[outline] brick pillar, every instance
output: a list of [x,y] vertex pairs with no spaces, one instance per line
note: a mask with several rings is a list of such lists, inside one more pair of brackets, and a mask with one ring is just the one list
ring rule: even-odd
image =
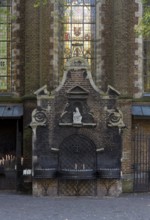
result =
[[136,24],[137,20],[135,17],[135,13],[138,9],[138,5],[132,0],[125,0],[121,1],[119,0],[115,0],[117,1],[113,1],[114,5],[113,20],[113,68],[112,72],[113,76],[113,86],[120,91],[122,95],[127,96],[131,96],[133,95],[134,85],[134,76],[133,76],[136,66],[135,67],[135,62],[136,58],[135,51],[137,49],[137,45],[135,41],[135,37],[134,26]]

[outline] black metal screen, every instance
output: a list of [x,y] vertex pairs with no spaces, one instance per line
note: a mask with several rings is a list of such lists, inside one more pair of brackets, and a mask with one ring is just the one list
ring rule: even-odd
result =
[[95,195],[96,183],[94,174],[96,171],[96,149],[94,144],[91,140],[84,136],[80,135],[73,135],[71,136],[70,136],[64,140],[60,147],[59,164],[59,171],[60,175],[59,182],[59,194],[62,195]]
[[66,179],[59,181],[59,195],[72,196],[96,196],[96,180],[64,180]]
[[136,192],[140,192],[149,191],[150,189],[150,136],[149,136],[142,131],[141,129],[137,129],[134,133],[133,139],[134,155],[133,153],[134,158],[134,162],[133,166],[134,172],[134,191]]

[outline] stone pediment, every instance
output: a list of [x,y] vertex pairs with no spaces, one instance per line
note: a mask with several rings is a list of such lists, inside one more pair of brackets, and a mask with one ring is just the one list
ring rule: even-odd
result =
[[76,86],[74,87],[67,92],[70,94],[88,94],[89,92],[83,88],[79,86]]
[[79,86],[76,86],[74,87],[67,92],[69,95],[78,95],[76,94],[81,95],[87,95],[90,93],[88,91],[83,88]]

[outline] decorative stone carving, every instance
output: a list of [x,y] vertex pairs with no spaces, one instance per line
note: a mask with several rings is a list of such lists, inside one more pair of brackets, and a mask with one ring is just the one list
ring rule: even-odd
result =
[[35,142],[37,137],[36,136],[36,130],[38,126],[46,126],[47,120],[47,119],[46,115],[44,111],[40,111],[36,109],[34,109],[32,113],[32,122],[30,124],[31,128],[32,126],[33,136],[33,143]]
[[[47,91],[47,87],[46,85],[36,91],[34,94],[37,96],[37,108],[33,110],[32,115],[32,120],[30,124],[31,127],[33,132],[32,137],[32,145],[33,149],[35,149],[37,144],[38,137],[37,136],[37,127],[42,126],[46,126],[48,121],[49,120],[47,120],[50,109],[49,98],[49,92]],[[37,155],[34,155],[32,159],[33,159],[33,163],[35,167],[37,163],[34,160],[35,156],[37,159]],[[32,174],[34,177],[34,168]]]
[[38,126],[45,126],[47,121],[47,118],[45,112],[41,110],[42,111],[40,111],[36,109],[35,109],[32,114],[32,120],[31,125],[34,124],[36,124]]
[[42,126],[44,124],[45,126],[46,120],[47,122],[46,116],[44,112],[40,111],[41,112],[36,112],[36,114],[32,117],[34,117],[36,122],[41,123],[42,123]]
[[110,114],[108,114],[107,125],[109,127],[118,127],[119,129],[119,133],[121,130],[122,129],[126,127],[126,126],[123,121],[123,113],[118,108],[112,109],[107,109],[106,107],[106,111]]
[[67,70],[72,69],[77,69],[77,70],[82,68],[87,69],[89,69],[89,65],[87,61],[87,60],[82,57],[74,57],[70,59],[69,59],[65,66],[66,71]]
[[81,120],[82,122],[82,117],[78,107],[76,107],[75,110],[75,112],[73,112],[73,123],[76,124],[81,124],[82,123]]

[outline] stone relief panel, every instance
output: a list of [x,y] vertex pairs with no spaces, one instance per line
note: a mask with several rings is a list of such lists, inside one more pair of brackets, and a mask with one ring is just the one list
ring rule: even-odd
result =
[[46,112],[41,109],[38,108],[37,110],[36,108],[32,114],[32,123],[37,124],[37,126],[45,126],[47,122],[47,117]]
[[120,134],[121,130],[125,128],[126,126],[124,122],[123,121],[123,114],[119,108],[109,109],[106,107],[105,109],[107,113],[108,113],[106,122],[108,127],[117,127],[119,128],[119,132]]

